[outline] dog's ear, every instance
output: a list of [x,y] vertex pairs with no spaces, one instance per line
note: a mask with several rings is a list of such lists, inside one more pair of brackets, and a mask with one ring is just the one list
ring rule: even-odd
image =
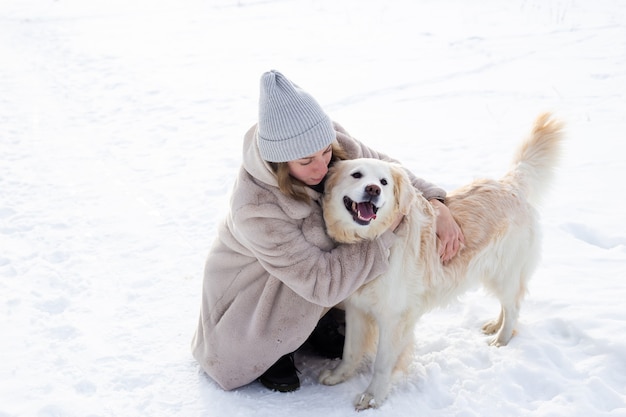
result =
[[326,176],[325,187],[324,185],[325,192],[323,193],[322,200],[324,205],[328,204],[331,200],[332,196],[332,190],[334,189],[335,185],[340,177],[341,176],[336,174],[339,168],[339,164],[337,162],[334,166],[330,167],[328,172]]
[[391,168],[394,184],[394,192],[396,196],[396,202],[399,212],[404,215],[408,214],[414,201],[415,195],[415,190],[405,169],[399,165],[393,164]]

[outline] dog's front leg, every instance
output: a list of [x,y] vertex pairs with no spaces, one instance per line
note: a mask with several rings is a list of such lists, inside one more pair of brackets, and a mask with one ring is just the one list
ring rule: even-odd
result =
[[502,306],[502,311],[500,316],[501,326],[497,331],[496,335],[490,342],[491,346],[499,347],[507,345],[514,333],[514,329],[518,319],[519,313],[519,307],[514,302],[510,302],[507,304]]
[[341,363],[333,370],[328,369],[323,371],[320,375],[319,380],[322,384],[329,385],[335,385],[347,380],[355,373],[363,358],[368,344],[367,341],[371,320],[362,312],[351,305],[347,304],[345,318],[346,321],[344,349]]
[[[357,411],[379,407],[387,397],[391,388],[393,371],[398,367],[400,361],[409,345],[413,334],[412,331],[406,331],[406,326],[399,324],[402,321],[397,317],[391,317],[378,322],[379,328],[378,348],[373,367],[373,374],[372,379],[366,391],[358,396],[355,401],[355,407]],[[381,323],[387,323],[385,326]]]

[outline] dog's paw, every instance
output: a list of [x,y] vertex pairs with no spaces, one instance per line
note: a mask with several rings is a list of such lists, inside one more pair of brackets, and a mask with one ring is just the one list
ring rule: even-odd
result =
[[492,338],[489,342],[489,345],[495,347],[501,347],[506,345],[508,343],[506,342],[500,341],[498,337],[494,337],[496,338]]
[[501,326],[501,322],[498,320],[494,320],[488,322],[483,325],[482,329],[483,333],[487,335],[491,335],[496,334],[499,330]]
[[327,370],[322,371],[318,379],[321,384],[328,385],[335,385],[344,382],[348,378],[341,373],[334,370],[327,369]]
[[511,339],[517,333],[514,329],[509,336],[502,331],[499,331],[497,335],[493,338],[490,340],[489,345],[491,346],[498,347],[502,347],[507,345]]
[[379,404],[376,399],[372,394],[366,392],[361,394],[356,398],[355,403],[355,410],[360,411],[372,408],[378,408]]

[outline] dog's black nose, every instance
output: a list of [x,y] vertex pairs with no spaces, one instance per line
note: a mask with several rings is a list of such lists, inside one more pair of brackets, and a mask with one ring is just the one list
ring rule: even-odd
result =
[[371,184],[373,185],[368,185],[365,190],[367,195],[374,196],[379,196],[381,192],[381,190],[379,186]]

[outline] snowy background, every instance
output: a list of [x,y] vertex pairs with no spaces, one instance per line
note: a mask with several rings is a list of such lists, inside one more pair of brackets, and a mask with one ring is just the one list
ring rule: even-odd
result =
[[518,336],[506,348],[489,348],[479,326],[498,312],[498,305],[480,291],[469,293],[455,306],[426,315],[416,329],[417,348],[413,366],[381,409],[364,413],[373,416],[586,416],[626,416],[626,212],[623,181],[626,176],[626,3],[620,0],[441,0],[0,0],[0,416],[56,417],[137,416],[350,416],[352,398],[368,384],[367,372],[342,385],[328,388],[315,382],[320,370],[333,363],[307,355],[297,355],[303,388],[291,394],[272,393],[257,383],[227,393],[202,373],[188,351],[199,308],[203,264],[240,161],[242,136],[257,117],[258,81],[262,72],[275,67],[315,96],[331,116],[368,145],[396,157],[417,174],[450,190],[476,177],[502,175],[514,150],[541,111],[552,110],[567,123],[566,151],[552,192],[543,209],[544,254],[521,314]]

